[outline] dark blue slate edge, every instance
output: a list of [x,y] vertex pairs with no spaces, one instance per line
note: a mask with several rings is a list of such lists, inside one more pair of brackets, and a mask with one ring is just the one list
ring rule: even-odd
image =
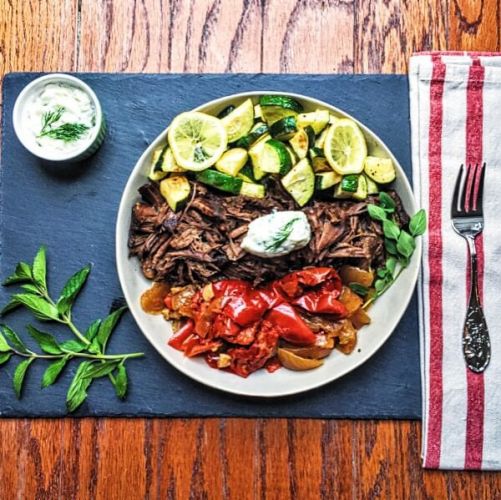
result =
[[[410,175],[410,152],[406,77],[391,75],[259,75],[245,74],[217,75],[146,75],[82,73],[78,75],[93,87],[102,103],[110,129],[103,148],[79,170],[77,183],[59,170],[41,168],[37,160],[25,151],[14,136],[10,118],[15,98],[23,86],[40,74],[13,73],[4,78],[2,120],[2,161],[0,174],[1,278],[5,277],[16,261],[32,257],[39,243],[46,242],[49,248],[51,285],[58,289],[66,277],[90,259],[94,266],[89,286],[85,289],[76,309],[79,325],[107,313],[107,307],[120,293],[114,266],[114,225],[120,194],[130,171],[142,151],[173,116],[179,112],[220,96],[247,90],[287,90],[311,95],[331,103],[353,114],[376,132],[390,147]],[[415,297],[406,315],[386,345],[363,366],[339,380],[309,393],[275,400],[250,400],[208,389],[182,375],[168,365],[146,342],[129,316],[121,322],[110,349],[125,351],[142,349],[147,353],[148,362],[136,361],[130,365],[131,384],[129,398],[123,403],[115,399],[108,381],[99,379],[91,389],[89,398],[75,416],[275,417],[348,418],[421,418],[416,304]],[[34,366],[28,377],[23,400],[16,401],[8,381],[13,369],[11,362],[9,368],[0,370],[0,412],[2,416],[56,417],[65,415],[64,395],[72,370],[55,386],[42,392],[38,386],[44,366]],[[20,330],[28,317],[25,312],[15,312],[5,321]],[[5,303],[6,293],[0,290],[1,304]],[[92,297],[97,289],[100,298]],[[55,235],[53,227],[61,228]]]

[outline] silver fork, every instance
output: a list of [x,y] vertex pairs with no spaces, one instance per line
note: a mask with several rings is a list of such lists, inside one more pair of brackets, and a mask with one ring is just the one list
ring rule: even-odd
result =
[[470,270],[471,280],[469,300],[463,332],[463,352],[465,361],[469,369],[477,373],[483,372],[489,364],[491,353],[491,347],[488,330],[479,295],[478,284],[477,255],[475,245],[475,239],[483,230],[484,224],[482,203],[483,197],[483,189],[486,165],[471,165],[466,169],[461,165],[455,187],[451,210],[451,217],[454,230],[467,241],[470,259]]

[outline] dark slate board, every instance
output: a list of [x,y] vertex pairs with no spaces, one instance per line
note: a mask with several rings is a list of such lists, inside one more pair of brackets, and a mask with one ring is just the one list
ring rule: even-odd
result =
[[[37,74],[9,74],[4,79],[1,182],[1,278],[5,278],[19,259],[31,259],[40,243],[48,245],[50,286],[59,291],[64,279],[86,262],[94,264],[90,282],[82,294],[75,311],[76,324],[86,325],[93,319],[107,314],[110,305],[121,293],[115,269],[114,242],[115,219],[122,190],[137,159],[145,148],[177,113],[223,95],[250,90],[283,90],[311,95],[342,108],[362,121],[385,141],[410,175],[408,88],[405,76],[291,75],[152,75],[78,74],[93,88],[101,101],[109,127],[105,143],[95,156],[79,167],[73,169],[44,167],[21,146],[14,133],[11,118],[14,101],[20,91]],[[129,363],[130,391],[126,402],[117,401],[108,380],[101,379],[93,384],[87,401],[75,415],[83,416],[205,416],[351,418],[419,418],[421,413],[417,311],[415,297],[404,318],[390,339],[372,359],[350,374],[317,390],[292,397],[270,400],[245,399],[207,388],[177,372],[149,345],[129,315],[123,319],[109,347],[122,352],[145,351],[146,359]],[[65,416],[65,391],[75,367],[66,371],[61,382],[41,392],[40,382],[45,363],[37,362],[30,369],[22,400],[17,401],[10,386],[14,362],[0,371],[0,413],[4,416]],[[30,316],[20,309],[6,318],[12,327],[21,330]],[[0,303],[6,303],[7,290],[0,290]]]

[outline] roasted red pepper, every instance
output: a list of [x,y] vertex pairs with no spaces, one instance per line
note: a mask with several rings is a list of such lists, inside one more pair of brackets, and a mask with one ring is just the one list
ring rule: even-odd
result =
[[293,344],[300,345],[307,345],[315,343],[316,339],[316,336],[306,324],[296,311],[290,304],[283,303],[276,306],[268,313],[266,318],[278,332],[280,337]]
[[233,296],[238,295],[247,291],[251,288],[250,283],[246,282],[242,280],[223,280],[213,283],[212,286],[215,297],[228,296]]
[[173,310],[173,302],[172,297],[171,295],[167,295],[164,299],[164,303],[167,309],[172,310]]
[[241,326],[247,326],[260,320],[265,312],[268,308],[268,304],[263,299],[257,291],[245,291],[239,296],[231,297],[223,311],[226,315]]
[[318,291],[314,291],[308,292],[292,302],[293,304],[301,307],[307,311],[312,313],[333,314],[343,318],[347,313],[346,307],[337,299],[340,293],[336,291],[332,292],[320,290]]
[[342,287],[342,283],[338,274],[333,268],[323,267],[316,267],[290,273],[281,279],[275,282],[278,288],[284,292],[289,298],[295,298],[301,295],[304,287],[315,287],[319,285],[325,285],[329,282],[332,287],[337,289],[340,291]]
[[188,319],[184,325],[169,339],[168,344],[172,347],[178,350],[183,350],[183,344],[187,339],[194,331],[194,322],[192,319]]

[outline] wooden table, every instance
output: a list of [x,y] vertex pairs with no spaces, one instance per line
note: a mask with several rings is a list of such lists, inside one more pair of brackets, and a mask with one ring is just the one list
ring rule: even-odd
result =
[[[501,474],[424,472],[420,465],[421,423],[400,421],[367,421],[256,419],[88,419],[5,419],[0,422],[0,489],[2,498],[92,498],[115,499],[152,498],[314,498],[321,495],[325,498],[501,498]],[[405,73],[412,51],[438,49],[501,50],[500,0],[109,0],[0,0],[0,74],[10,71],[191,72],[330,72],[361,73],[388,72]]]

